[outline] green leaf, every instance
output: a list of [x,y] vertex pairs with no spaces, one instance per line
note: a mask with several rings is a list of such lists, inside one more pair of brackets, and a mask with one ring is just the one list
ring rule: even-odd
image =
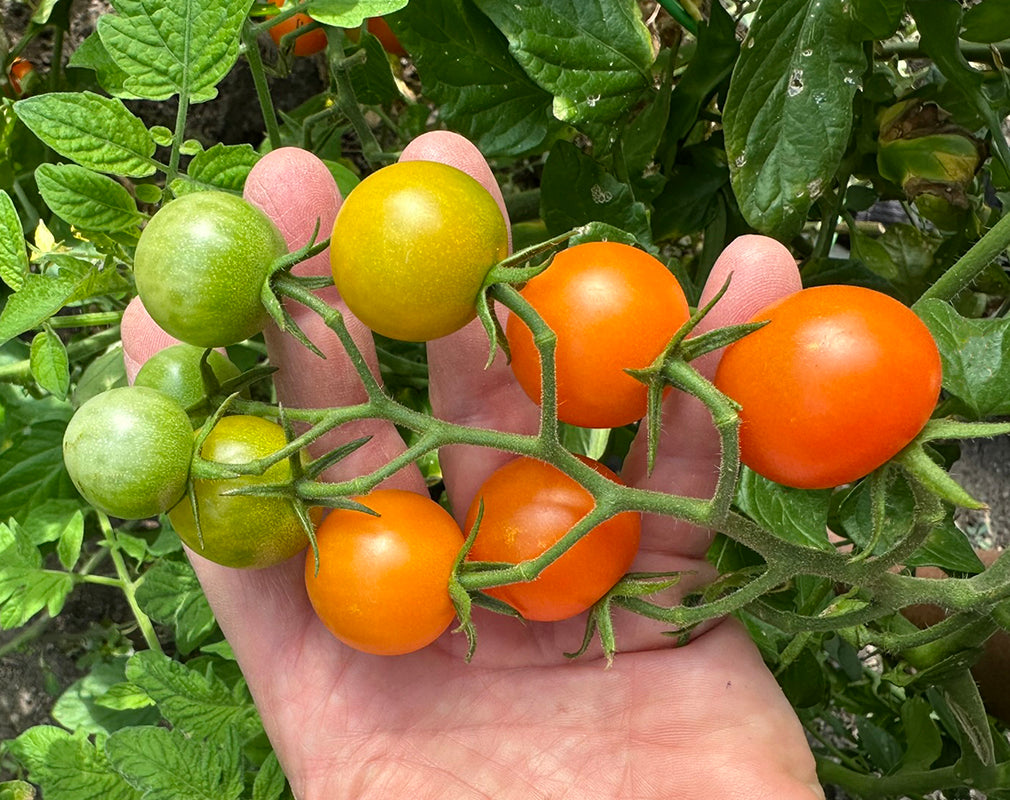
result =
[[143,611],[155,621],[172,627],[178,649],[184,654],[190,653],[216,629],[215,619],[194,572],[187,562],[164,559],[155,563],[145,574],[144,579],[137,589],[137,600]]
[[162,654],[152,651],[141,651],[133,656],[127,664],[126,673],[127,679],[146,692],[157,704],[164,717],[177,728],[196,737],[213,741],[221,741],[226,732],[235,730],[243,741],[261,731],[259,718],[250,699],[244,695],[237,696],[224,682],[212,675],[201,674]]
[[29,268],[27,252],[23,230],[19,216],[11,198],[6,191],[0,190],[0,279],[15,291],[21,288]]
[[0,800],[36,800],[36,790],[31,784],[18,780],[0,782]]
[[238,57],[240,41],[239,33],[254,0],[188,0],[150,5],[138,0],[116,0],[113,5],[119,13],[102,15],[98,22],[98,33],[109,56],[124,73],[123,87],[131,96],[152,100],[165,100],[177,94],[183,95],[191,102],[204,102],[217,96],[216,86],[231,69]]
[[[244,781],[242,771],[236,767],[239,760],[235,752],[224,752],[217,746],[208,748],[207,743],[188,737],[180,731],[156,727],[133,727],[118,731],[110,736],[105,746],[109,760],[131,785],[141,792],[144,800],[237,800],[242,794]],[[230,743],[234,751],[238,749],[238,744],[233,737]]]
[[995,43],[1010,38],[1010,0],[981,0],[983,1],[966,9],[962,20],[963,26],[960,37],[968,41],[984,43]]
[[942,265],[937,264],[936,251],[943,243],[942,238],[933,231],[925,231],[911,224],[896,223],[888,225],[884,233],[878,236],[870,236],[856,229],[851,238],[853,256],[870,271],[886,280],[889,286],[904,302],[910,303],[917,299],[942,271]]
[[338,27],[351,28],[360,27],[368,17],[383,16],[398,10],[407,5],[407,0],[312,0],[309,9],[309,15],[314,19],[325,24]]
[[186,175],[173,182],[171,188],[176,196],[186,193],[203,190],[219,190],[240,193],[250,171],[261,157],[249,144],[233,145],[226,145],[218,143],[194,156],[188,166]]
[[660,194],[653,202],[652,224],[654,237],[657,241],[674,240],[701,230],[713,220],[718,212],[721,194],[727,189],[729,182],[729,172],[722,149],[705,143],[683,149],[670,173],[668,181]]
[[39,166],[36,171],[36,179],[40,193],[47,205],[52,211],[74,227],[86,231],[114,232],[138,228],[143,218],[133,198],[124,186],[109,177],[80,166],[71,164],[59,165],[46,163]]
[[542,216],[551,234],[559,234],[590,222],[603,222],[633,234],[641,244],[647,245],[652,241],[647,208],[644,204],[636,200],[628,186],[609,173],[598,163],[569,142],[559,141],[554,145],[543,167],[541,195]]
[[[978,573],[984,568],[967,537],[954,523],[953,513],[949,510],[944,520],[930,531],[923,545],[902,563],[907,567],[935,566],[949,572]],[[915,519],[915,500],[907,480],[899,471],[893,470],[886,488],[886,505],[883,517],[881,535],[874,550],[875,554],[885,553],[911,532]],[[839,507],[838,516],[844,534],[861,547],[868,547],[873,539],[872,499],[869,482],[864,481],[851,491]]]
[[79,500],[60,500],[54,499],[47,501],[33,509],[21,522],[21,526],[28,536],[33,544],[38,545],[50,542],[59,541],[66,535],[68,530],[78,525],[78,518],[84,507]]
[[27,331],[39,327],[62,308],[86,286],[91,276],[70,271],[61,271],[56,275],[31,273],[27,275],[21,289],[9,297],[0,315],[0,345]]
[[0,486],[4,487],[0,494],[0,520],[12,517],[22,519],[34,509],[52,499],[75,498],[79,497],[63,465],[62,452],[62,439],[67,419],[53,419],[41,421],[22,430],[15,431],[7,448],[0,453]]
[[787,240],[799,231],[814,200],[829,186],[848,144],[852,120],[852,101],[867,62],[859,40],[851,34],[845,10],[847,0],[765,0],[759,7],[733,73],[723,117],[731,179],[743,215],[750,225],[768,235]]
[[70,383],[69,359],[65,346],[58,335],[47,326],[33,338],[30,348],[30,368],[33,376],[41,388],[62,399],[66,397]]
[[745,468],[741,472],[736,501],[742,511],[783,540],[826,551],[833,551],[834,547],[828,540],[827,533],[831,490],[800,490],[779,485]]
[[146,177],[157,171],[153,157],[155,145],[144,123],[127,109],[120,100],[101,96],[90,92],[76,93],[54,93],[39,95],[18,101],[14,107],[20,119],[35,135],[59,154],[93,170],[132,177]]
[[633,0],[600,0],[590,3],[573,0],[536,0],[520,4],[505,0],[475,0],[476,4],[508,38],[510,51],[529,76],[553,96],[552,111],[557,119],[576,125],[585,122],[611,122],[625,115],[651,85],[650,69],[653,61],[651,37],[643,22],[638,3]]
[[96,30],[86,37],[72,54],[67,66],[93,70],[99,85],[109,94],[122,99],[140,99],[125,88],[125,82],[128,77],[127,73],[119,67],[109,54]]
[[36,726],[18,736],[9,746],[16,758],[27,767],[31,780],[40,786],[46,797],[56,800],[141,800],[142,794],[129,786],[110,764],[104,749],[91,742],[83,735],[70,733],[54,726]]
[[862,750],[868,757],[875,768],[886,774],[894,770],[900,761],[901,753],[901,746],[891,733],[864,716],[856,716],[855,720],[856,734]]
[[445,125],[469,138],[488,157],[515,156],[540,150],[557,135],[562,126],[550,113],[552,97],[529,78],[508,51],[508,42],[487,17],[478,11],[471,0],[413,0],[404,9],[388,18],[389,24],[415,61],[425,95],[438,105]]
[[64,568],[69,571],[73,569],[80,557],[84,534],[84,514],[79,508],[71,518],[60,535],[57,545],[57,555]]
[[73,586],[71,576],[66,573],[41,569],[42,557],[25,532],[15,521],[9,525],[0,523],[0,628],[10,629],[22,626],[33,616],[45,607],[53,617],[58,614]]
[[85,369],[78,382],[73,395],[73,402],[75,409],[92,397],[114,387],[126,385],[125,364],[121,345],[117,344],[111,349],[92,361]]
[[58,698],[51,711],[52,718],[68,729],[87,734],[107,734],[128,726],[151,724],[158,724],[162,717],[149,699],[147,705],[129,709],[117,709],[102,701],[112,688],[124,684],[125,657],[113,661],[97,663],[88,674],[73,682]]
[[355,89],[355,93],[359,104],[387,106],[402,98],[401,94],[395,82],[389,59],[380,40],[366,30],[355,51],[348,51],[348,56],[359,50],[363,51],[364,60],[354,64],[350,71],[350,79]]
[[943,753],[943,740],[936,721],[933,717],[930,704],[923,697],[910,697],[902,704],[901,711],[902,729],[906,732],[908,740],[907,747],[902,762],[902,771],[918,772],[928,770]]
[[905,0],[852,0],[852,11],[856,25],[864,29],[862,39],[885,39],[895,33],[901,21],[905,8]]
[[252,800],[279,800],[287,784],[286,779],[275,753],[271,751],[257,773],[253,785]]
[[940,351],[944,389],[959,400],[965,413],[974,420],[1010,414],[1010,318],[967,319],[958,314],[950,305],[938,300],[925,300],[917,309],[933,335]]

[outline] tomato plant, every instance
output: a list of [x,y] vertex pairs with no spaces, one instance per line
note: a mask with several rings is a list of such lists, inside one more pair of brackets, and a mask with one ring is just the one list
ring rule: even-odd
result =
[[[169,519],[182,541],[200,555],[225,566],[240,568],[260,568],[279,563],[297,554],[308,545],[308,537],[293,502],[285,497],[270,496],[228,495],[231,490],[266,485],[282,485],[291,481],[292,471],[289,460],[282,460],[271,466],[260,475],[247,475],[217,480],[197,479],[193,482],[199,517],[198,530],[189,493],[169,511]],[[224,464],[241,464],[271,455],[286,445],[284,430],[277,424],[259,417],[244,415],[233,415],[221,418],[205,439],[201,451],[203,459]]]
[[351,311],[371,329],[391,338],[412,341],[425,341],[453,333],[475,317],[477,295],[488,270],[507,255],[508,238],[505,220],[495,200],[474,178],[449,165],[425,161],[407,161],[387,166],[373,173],[352,190],[339,211],[334,226],[330,253],[335,284]]
[[145,362],[136,375],[133,385],[144,386],[156,389],[173,398],[185,409],[192,409],[207,401],[208,392],[201,364],[204,352],[208,352],[206,362],[218,385],[239,375],[240,371],[226,356],[219,352],[182,343],[162,349]]
[[927,327],[909,308],[887,295],[862,287],[839,285],[808,288],[791,295],[760,312],[754,319],[768,321],[767,325],[728,347],[714,377],[716,386],[740,405],[740,445],[742,462],[763,476],[786,485],[806,489],[833,487],[861,478],[893,457],[915,437],[933,412],[941,386],[941,364],[937,347]]
[[[473,529],[482,502],[483,510],[478,533],[468,554],[470,560],[516,564],[540,555],[559,540],[595,506],[592,495],[576,481],[552,465],[527,457],[518,457],[496,470],[480,488],[468,511],[466,530]],[[553,621],[569,618],[591,607],[627,572],[637,552],[640,535],[640,514],[625,512],[610,518],[595,527],[542,572],[535,580],[486,589],[487,593],[511,605],[528,620]],[[616,483],[618,477],[605,466],[589,459],[583,459],[598,472]]]
[[[528,282],[521,293],[556,334],[556,382],[559,419],[567,423],[594,428],[618,427],[641,419],[646,413],[647,387],[624,370],[648,367],[690,315],[687,300],[676,278],[659,260],[637,248],[616,242],[590,242],[571,247],[557,254],[548,268]],[[527,395],[539,404],[541,396],[540,356],[529,328],[515,315],[510,315],[506,327],[513,371]]]
[[201,191],[183,195],[164,206],[154,215],[141,234],[136,250],[134,267],[137,289],[146,310],[162,329],[184,342],[202,347],[218,347],[237,343],[261,331],[269,318],[261,299],[261,290],[272,262],[287,252],[285,241],[274,225],[261,211],[237,196],[221,191]]
[[70,421],[63,438],[64,463],[76,487],[89,502],[112,516],[128,519],[143,519],[167,511],[182,497],[185,491],[193,449],[192,427],[184,410],[175,400],[153,389],[145,387],[118,387],[96,395],[81,405]]
[[344,509],[333,510],[322,522],[317,532],[319,570],[311,552],[306,557],[305,579],[309,597],[318,616],[335,637],[357,650],[380,655],[397,655],[415,651],[434,641],[449,625],[455,614],[448,589],[452,566],[464,542],[460,528],[444,508],[426,496],[402,490],[379,490],[355,499],[376,513]]
[[[313,55],[325,49],[327,42],[326,32],[322,27],[316,27],[298,34],[293,43],[292,48],[293,54],[297,56],[308,56]],[[270,35],[276,45],[281,46],[281,40],[286,35],[314,22],[307,14],[297,13],[287,19],[268,28]],[[285,0],[267,0],[274,6],[283,7]]]

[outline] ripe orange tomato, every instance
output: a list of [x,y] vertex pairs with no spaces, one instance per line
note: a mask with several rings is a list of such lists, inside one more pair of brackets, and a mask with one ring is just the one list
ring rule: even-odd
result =
[[11,88],[16,98],[21,95],[23,88],[21,83],[34,69],[32,63],[22,58],[15,58],[9,69],[9,79]]
[[[516,564],[540,555],[559,540],[595,506],[592,495],[576,481],[552,465],[528,457],[519,457],[495,471],[482,486],[469,509],[465,527],[469,532],[476,521],[481,501],[484,508],[478,532],[467,559]],[[486,589],[486,593],[509,604],[528,620],[555,621],[575,616],[591,607],[627,572],[638,550],[641,522],[638,512],[623,512],[596,526],[533,580]],[[598,462],[583,460],[612,481],[619,480],[614,473]]]
[[807,288],[780,300],[756,315],[754,320],[769,320],[767,325],[728,347],[714,377],[716,386],[741,406],[740,449],[743,463],[765,477],[788,486],[807,489],[828,488],[859,479],[891,459],[917,435],[931,415],[941,388],[941,364],[937,347],[927,327],[909,308],[887,295],[866,288],[842,285]]
[[409,491],[380,489],[354,499],[376,512],[377,517],[361,511],[337,509],[328,514],[317,531],[319,569],[317,574],[312,551],[306,556],[305,577],[307,592],[316,613],[333,635],[356,650],[382,655],[399,655],[417,650],[437,639],[456,615],[448,591],[452,566],[464,542],[460,529],[449,513],[430,498]]
[[[595,242],[576,245],[560,252],[546,270],[528,282],[521,293],[557,335],[556,378],[559,420],[570,424],[598,428],[617,427],[637,421],[645,415],[647,407],[647,387],[624,371],[650,366],[689,316],[688,302],[676,278],[659,260],[632,246],[614,242]],[[526,393],[537,403],[541,400],[540,357],[530,331],[518,317],[510,315],[506,327],[512,370]]]
[[[324,28],[314,28],[297,36],[294,40],[292,50],[295,56],[309,56],[324,50],[327,44],[326,34]],[[298,13],[284,21],[269,28],[269,33],[276,45],[280,46],[282,37],[303,26],[310,24],[314,21],[306,14]],[[281,8],[284,4],[285,0],[267,0],[273,5]]]

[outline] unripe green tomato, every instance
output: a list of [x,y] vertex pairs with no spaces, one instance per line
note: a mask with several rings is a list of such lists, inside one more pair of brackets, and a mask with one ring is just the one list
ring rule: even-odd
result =
[[193,432],[188,416],[175,400],[149,387],[118,387],[95,396],[82,404],[70,421],[63,439],[63,452],[66,468],[77,489],[93,505],[113,516],[128,519],[143,519],[166,511],[178,502],[185,492],[193,449]]
[[242,341],[262,330],[270,318],[261,300],[261,290],[272,262],[288,251],[283,237],[265,214],[241,198],[222,191],[203,191],[184,195],[163,206],[152,218],[142,233],[136,249],[134,268],[137,289],[146,310],[161,328],[181,341],[202,347],[221,347]]
[[505,220],[495,200],[479,182],[457,168],[437,162],[409,161],[388,165],[367,177],[351,191],[336,217],[330,250],[334,281],[349,309],[372,330],[391,338],[410,341],[426,341],[453,333],[475,317],[477,295],[490,268],[508,254],[508,234]]
[[[200,360],[207,349],[183,343],[164,348],[145,362],[136,375],[134,385],[154,388],[175,399],[183,408],[188,410],[207,400],[208,395]],[[240,370],[223,354],[215,350],[209,350],[207,358],[207,363],[218,383],[221,384],[240,375]]]
[[[226,495],[229,491],[250,486],[284,484],[292,479],[291,463],[285,459],[273,465],[261,475],[247,475],[221,480],[198,479],[193,482],[198,508],[200,526],[198,531],[189,493],[170,510],[169,518],[180,539],[199,555],[225,566],[239,568],[263,568],[283,561],[302,551],[308,545],[308,538],[293,503],[284,497]],[[271,455],[288,444],[283,429],[271,421],[247,414],[221,417],[204,441],[201,451],[203,459],[226,464],[242,464]]]

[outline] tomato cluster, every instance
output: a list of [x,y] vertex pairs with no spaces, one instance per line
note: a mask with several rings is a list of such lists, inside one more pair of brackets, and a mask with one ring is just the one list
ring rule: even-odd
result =
[[[619,493],[619,476],[589,458],[565,471],[536,457],[516,456],[488,477],[473,498],[462,528],[436,501],[414,493],[379,488],[324,516],[308,512],[295,494],[300,455],[270,459],[289,444],[283,427],[268,419],[234,412],[205,422],[221,398],[221,384],[240,385],[238,369],[218,349],[258,334],[270,320],[264,301],[268,278],[288,250],[282,235],[266,215],[246,201],[223,191],[202,191],[172,199],[154,215],[139,238],[134,265],[138,295],[156,323],[183,343],[162,350],[142,366],[132,387],[105,392],[82,405],[68,427],[64,443],[66,467],[81,493],[97,507],[116,517],[139,518],[166,513],[181,540],[197,554],[228,567],[267,568],[305,552],[305,588],[318,617],[335,636],[356,649],[379,654],[409,653],[438,639],[457,613],[449,590],[457,574],[495,576],[475,585],[529,621],[559,621],[586,612],[629,570],[639,549],[640,514],[616,511],[582,523],[596,511],[597,497],[571,475]],[[773,481],[800,488],[834,487],[861,478],[892,458],[917,435],[933,411],[940,389],[940,356],[926,326],[906,307],[881,293],[843,285],[800,290],[756,315],[765,325],[725,349],[714,386],[739,405],[741,461]],[[632,373],[660,367],[690,316],[688,300],[670,269],[643,249],[614,242],[585,242],[566,247],[511,297],[505,331],[514,379],[534,402],[543,402],[545,376],[553,380],[558,420],[580,427],[611,428],[637,424],[648,412],[648,387]],[[473,319],[490,269],[508,255],[509,235],[500,205],[478,181],[455,167],[428,161],[406,161],[379,169],[356,186],[337,213],[329,248],[334,284],[351,312],[375,332],[397,339],[424,341],[452,334]],[[553,369],[543,367],[547,352],[553,352]],[[201,469],[192,471],[197,441]]]

